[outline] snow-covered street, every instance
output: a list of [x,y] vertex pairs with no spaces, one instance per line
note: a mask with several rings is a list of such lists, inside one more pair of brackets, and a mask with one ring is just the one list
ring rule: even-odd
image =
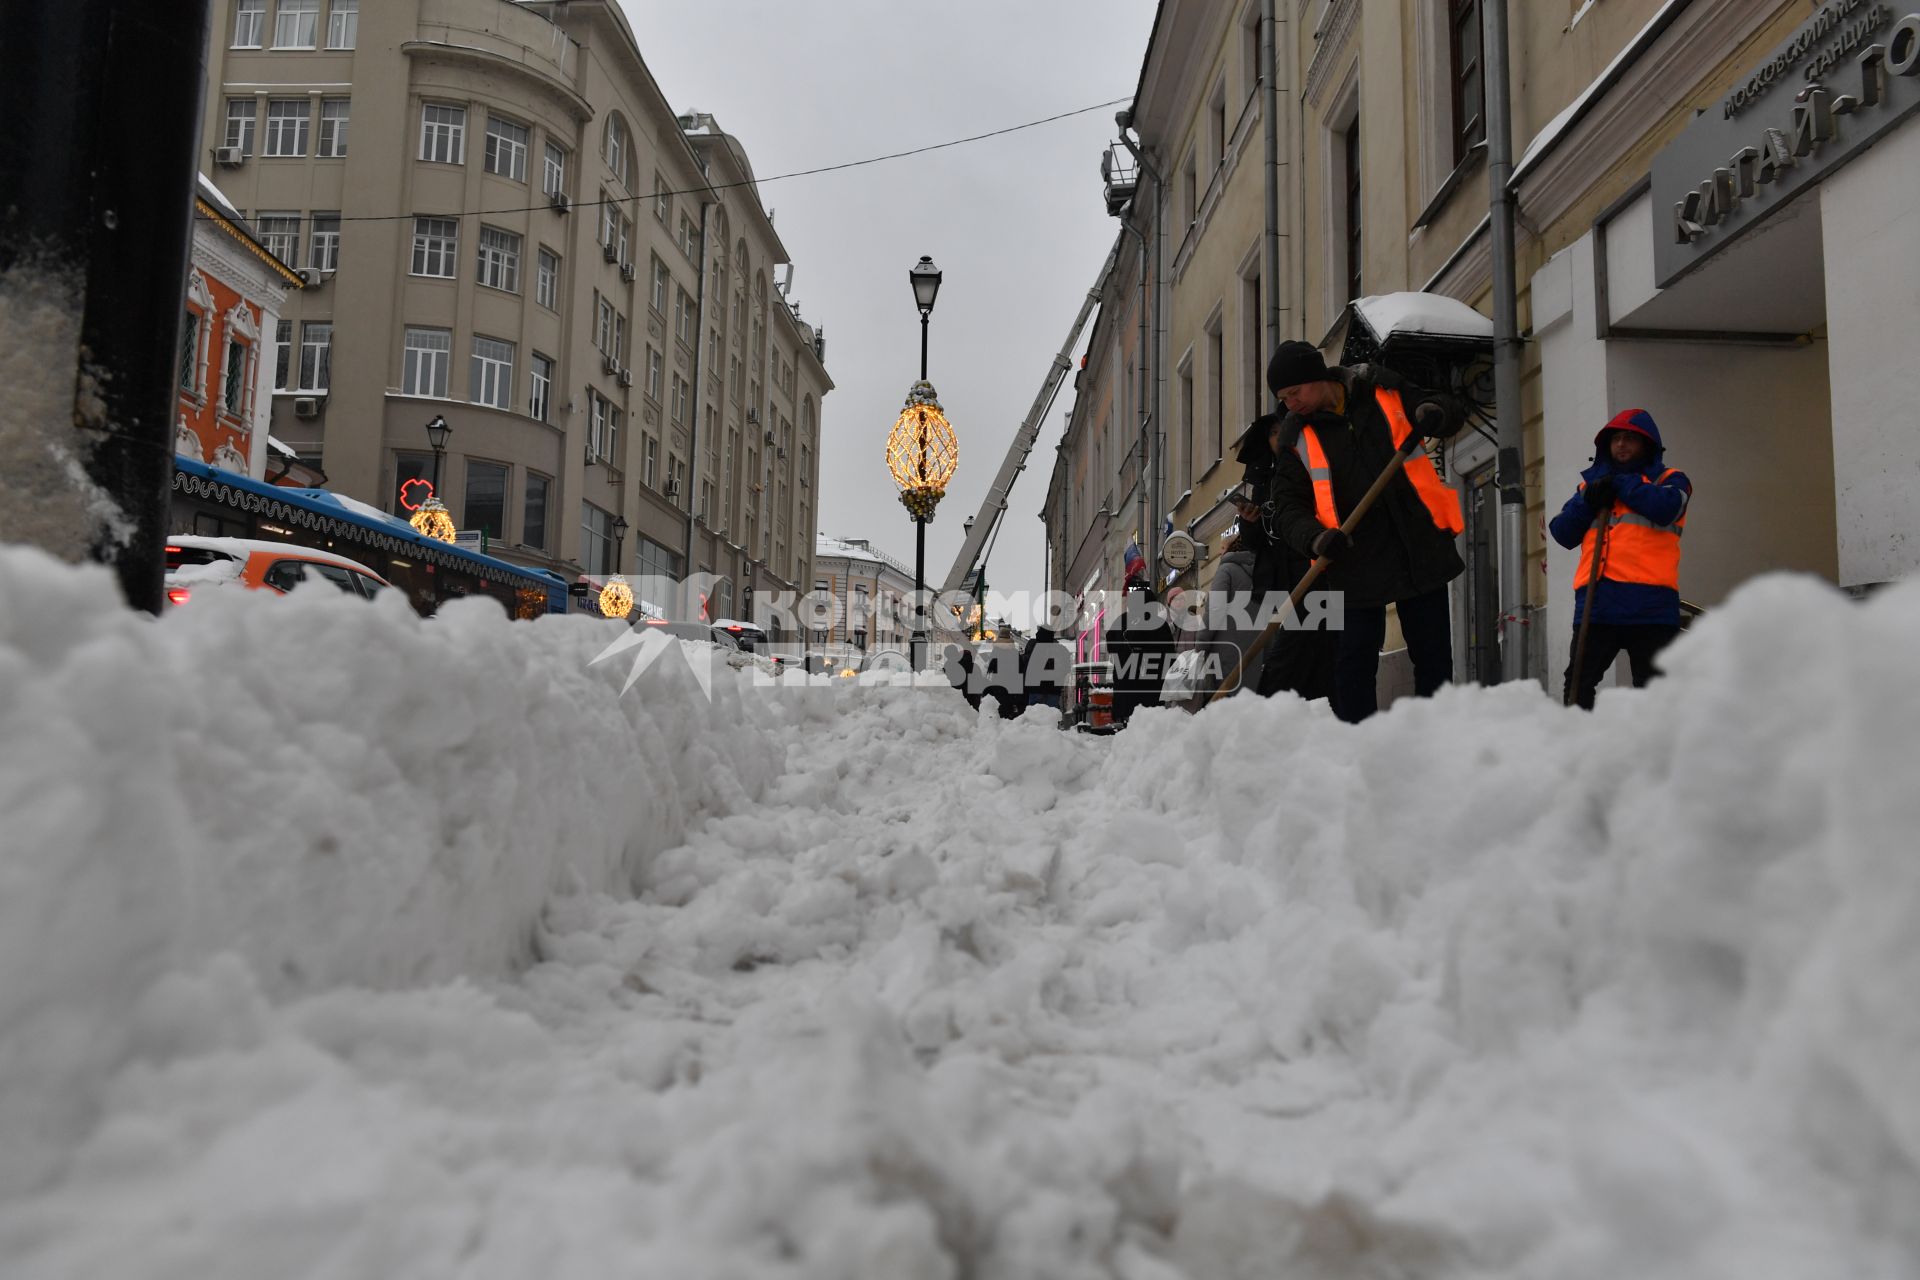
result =
[[106,576],[9,547],[0,563],[0,1241],[9,1278],[688,1277],[950,1278],[1888,1278],[1920,1275],[1920,864],[1917,860],[1920,589],[1909,583],[1860,606],[1807,579],[1759,580],[1680,643],[1667,681],[1568,712],[1530,686],[1450,690],[1353,728],[1291,698],[1147,712],[1111,740],[973,714],[954,692],[720,678],[710,705],[683,668],[656,665],[623,698],[624,662],[593,664],[610,624],[574,616],[511,624],[484,602],[422,622],[399,600],[237,592],[151,621],[104,606]]

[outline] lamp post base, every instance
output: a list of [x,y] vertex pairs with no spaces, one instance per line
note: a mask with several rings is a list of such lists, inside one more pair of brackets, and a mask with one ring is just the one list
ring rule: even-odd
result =
[[911,666],[916,673],[924,670],[926,635],[926,616],[924,594],[925,520],[915,519],[916,534],[915,590],[914,603],[915,609],[914,632],[912,643]]

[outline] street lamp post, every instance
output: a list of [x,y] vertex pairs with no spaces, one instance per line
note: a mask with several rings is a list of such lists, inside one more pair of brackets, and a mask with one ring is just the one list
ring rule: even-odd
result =
[[613,573],[620,574],[623,561],[623,541],[625,532],[629,529],[629,524],[622,515],[615,514],[611,522],[611,529],[615,544],[615,550],[613,562]]
[[921,376],[912,389],[888,439],[889,468],[916,526],[915,615],[911,665],[918,671],[923,666],[926,624],[924,568],[925,529],[957,465],[957,441],[927,377],[929,320],[943,276],[929,256],[922,256],[908,274],[922,322]]
[[443,416],[437,414],[425,427],[434,456],[433,487],[435,495],[439,495],[441,480],[441,461],[452,429]]

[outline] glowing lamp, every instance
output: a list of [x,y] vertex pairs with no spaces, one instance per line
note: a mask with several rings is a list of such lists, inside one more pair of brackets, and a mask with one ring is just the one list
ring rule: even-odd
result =
[[888,466],[903,503],[917,522],[929,522],[957,467],[958,453],[956,434],[940,406],[933,386],[924,380],[915,383],[890,433],[887,448]]
[[409,522],[416,531],[427,537],[446,542],[455,542],[456,527],[449,511],[437,497],[429,497],[411,516]]
[[611,618],[626,618],[634,606],[634,597],[631,588],[622,577],[615,575],[608,580],[599,596],[599,607],[603,616]]

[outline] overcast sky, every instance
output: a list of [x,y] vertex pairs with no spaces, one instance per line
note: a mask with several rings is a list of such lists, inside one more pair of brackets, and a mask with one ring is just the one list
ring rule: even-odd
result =
[[[959,551],[964,518],[974,515],[1120,227],[1104,210],[1097,163],[1115,131],[1111,107],[1009,135],[838,173],[762,182],[759,190],[796,265],[793,294],[805,321],[825,328],[827,369],[837,386],[823,404],[818,529],[834,537],[864,537],[912,567],[914,529],[885,468],[884,441],[919,370],[919,325],[907,273],[921,255],[930,255],[945,274],[931,324],[929,375],[960,439],[959,471],[927,532],[927,581],[937,589]],[[1132,96],[1153,20],[1156,0],[975,0],[959,5],[860,0],[804,5],[778,0],[739,0],[695,5],[623,0],[644,58],[675,110],[711,112],[742,144],[759,178],[905,150]],[[1039,517],[1071,394],[1070,379],[1049,413],[1026,470],[1016,482],[986,577],[996,593],[1044,586],[1046,537]]]

